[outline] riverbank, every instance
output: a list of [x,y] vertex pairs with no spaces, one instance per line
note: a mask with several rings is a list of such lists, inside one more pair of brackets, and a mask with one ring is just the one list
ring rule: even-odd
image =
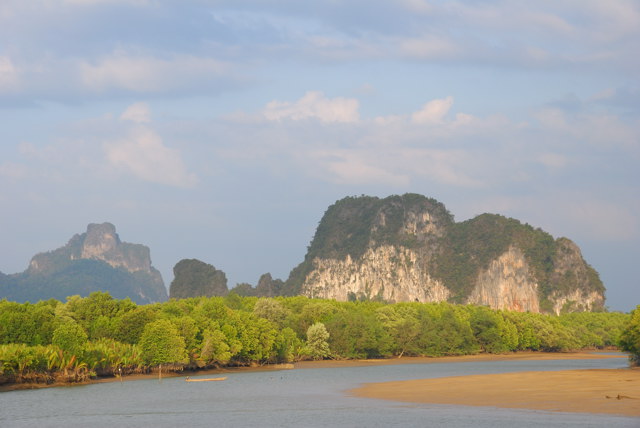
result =
[[485,375],[478,375],[368,384],[348,392],[355,396],[405,402],[526,409],[564,412],[597,413],[640,417],[640,368],[608,369],[577,370],[550,372],[526,372]]

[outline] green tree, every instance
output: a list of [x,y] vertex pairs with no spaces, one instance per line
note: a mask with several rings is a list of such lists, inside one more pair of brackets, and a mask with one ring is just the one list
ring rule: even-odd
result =
[[511,351],[517,349],[517,338],[518,336],[516,326],[505,320],[499,312],[493,311],[485,307],[478,307],[473,310],[470,321],[474,334],[484,351],[491,353],[498,353]]
[[217,363],[224,364],[228,363],[232,356],[229,345],[226,342],[226,338],[220,329],[213,325],[212,328],[208,328],[204,330],[200,354],[200,360],[206,365],[212,363]]
[[324,324],[318,322],[309,327],[307,331],[307,348],[310,356],[314,359],[324,359],[330,355],[330,351],[328,341],[330,335],[329,334]]
[[631,312],[631,318],[621,334],[620,341],[619,343],[622,350],[630,353],[629,359],[632,365],[639,366],[640,364],[640,304]]
[[380,308],[376,311],[378,318],[390,336],[393,342],[393,351],[400,357],[405,354],[413,355],[417,355],[418,351],[416,345],[416,340],[420,334],[420,325],[417,318],[417,312],[413,304],[397,304],[384,306]]
[[72,320],[67,320],[61,324],[53,331],[52,344],[57,346],[61,349],[71,354],[76,354],[80,353],[83,347],[87,342],[88,335],[81,326],[76,322]]
[[157,310],[148,305],[136,307],[136,309],[128,312],[119,317],[114,319],[115,331],[114,338],[118,341],[123,343],[132,344],[138,343],[146,325],[156,319],[157,313],[156,315]]
[[177,328],[171,321],[164,319],[160,319],[150,323],[145,327],[140,340],[141,355],[144,363],[148,365],[171,364],[182,364],[187,362],[187,355],[184,338],[180,334]]
[[259,298],[254,307],[253,312],[257,317],[264,318],[270,321],[275,325],[281,328],[283,326],[286,319],[289,314],[288,310],[277,300],[270,298]]

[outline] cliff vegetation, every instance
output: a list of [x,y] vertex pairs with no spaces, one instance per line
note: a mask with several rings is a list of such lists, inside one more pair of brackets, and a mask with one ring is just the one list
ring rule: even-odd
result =
[[562,312],[603,310],[605,289],[596,271],[584,261],[577,245],[566,238],[555,239],[543,230],[497,214],[483,214],[462,222],[455,222],[448,210],[438,201],[414,193],[381,199],[367,196],[343,198],[328,208],[321,220],[303,262],[293,269],[283,290],[286,295],[302,294],[322,298],[399,301],[470,303],[489,305],[497,309],[558,313]]

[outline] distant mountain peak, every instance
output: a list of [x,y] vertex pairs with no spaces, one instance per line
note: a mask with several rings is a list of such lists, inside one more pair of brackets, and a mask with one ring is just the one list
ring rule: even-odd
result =
[[21,274],[6,276],[0,284],[0,298],[7,296],[16,300],[57,298],[63,300],[67,295],[76,294],[85,295],[92,291],[109,291],[114,297],[121,298],[129,297],[140,304],[166,300],[167,294],[160,272],[152,266],[149,248],[145,245],[123,242],[117,233],[116,228],[111,222],[89,224],[85,233],[74,235],[66,245],[57,249],[35,255],[31,260],[28,269]]

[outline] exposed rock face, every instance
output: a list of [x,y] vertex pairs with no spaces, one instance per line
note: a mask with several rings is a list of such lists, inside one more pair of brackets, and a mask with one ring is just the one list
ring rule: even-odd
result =
[[322,219],[303,263],[293,270],[285,285],[287,294],[302,294],[312,297],[342,300],[365,299],[378,299],[391,302],[409,301],[430,302],[446,301],[484,305],[497,309],[538,312],[598,310],[604,307],[604,288],[596,272],[583,259],[578,247],[566,238],[553,239],[549,234],[513,219],[491,214],[485,214],[458,224],[441,203],[418,195],[403,195],[381,199],[368,197],[346,198],[329,207]]
[[89,224],[86,233],[74,236],[66,246],[48,253],[42,253],[33,257],[30,264],[30,270],[34,273],[45,271],[53,266],[60,259],[78,260],[83,259],[90,259],[103,261],[115,268],[122,268],[131,273],[140,271],[154,275],[156,271],[151,267],[150,250],[144,245],[121,242],[114,225],[110,223]]
[[149,248],[143,245],[122,242],[119,237],[113,224],[102,224],[89,224],[86,233],[74,235],[66,245],[50,252],[38,254],[32,258],[29,267],[24,273],[12,275],[5,288],[0,286],[0,292],[15,300],[36,300],[52,298],[63,300],[69,295],[78,294],[85,296],[94,291],[107,291],[115,298],[130,298],[138,303],[149,303],[167,300],[167,293],[160,272],[152,267]]
[[529,267],[522,251],[518,248],[510,247],[508,251],[497,259],[492,261],[488,268],[479,273],[474,289],[468,299],[468,303],[490,306],[495,309],[502,309],[526,312],[539,312],[538,284],[532,276]]
[[370,299],[379,299],[391,302],[411,301],[428,302],[446,301],[449,295],[449,290],[443,286],[441,282],[430,277],[428,273],[417,263],[418,255],[414,251],[401,247],[384,246],[374,249],[369,249],[361,258],[354,262],[348,254],[345,260],[324,259],[314,258],[314,270],[307,276],[304,287],[304,293],[310,297],[341,300]]
[[[553,311],[559,314],[562,310],[575,311],[588,311],[603,308],[605,299],[604,294],[601,290],[594,286],[599,280],[597,273],[584,261],[578,246],[567,238],[561,238],[557,240],[558,246],[554,263],[554,269],[552,275],[552,281],[560,286],[551,292],[549,300],[553,305]],[[585,284],[591,285],[585,288]]]

